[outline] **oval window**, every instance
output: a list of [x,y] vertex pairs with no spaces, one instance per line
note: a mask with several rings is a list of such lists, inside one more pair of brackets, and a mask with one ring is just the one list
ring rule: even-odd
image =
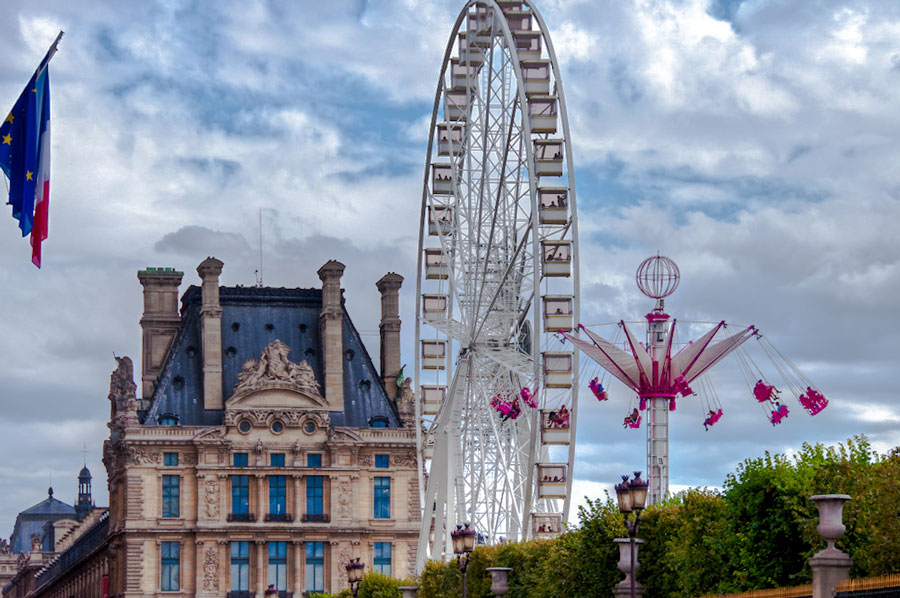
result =
[[272,424],[271,427],[272,432],[276,434],[279,434],[283,432],[284,428],[284,424],[280,421],[275,420]]
[[250,432],[252,428],[251,423],[247,420],[241,420],[238,425],[238,430],[242,433],[246,434]]

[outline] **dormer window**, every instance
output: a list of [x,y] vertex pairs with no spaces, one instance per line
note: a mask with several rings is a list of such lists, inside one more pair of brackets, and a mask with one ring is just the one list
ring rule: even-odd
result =
[[369,419],[369,428],[388,428],[388,421],[387,417],[381,416],[376,416]]
[[161,426],[174,426],[178,425],[178,417],[173,414],[161,414],[158,418],[158,424]]

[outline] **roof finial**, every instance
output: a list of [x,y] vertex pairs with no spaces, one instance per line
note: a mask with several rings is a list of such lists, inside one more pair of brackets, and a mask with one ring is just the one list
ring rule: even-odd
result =
[[48,489],[48,495],[51,499],[52,497],[54,492],[52,487],[51,485]]
[[86,446],[86,442],[83,442],[83,450],[81,451],[83,454],[83,464],[86,468],[86,455],[88,451],[87,452]]

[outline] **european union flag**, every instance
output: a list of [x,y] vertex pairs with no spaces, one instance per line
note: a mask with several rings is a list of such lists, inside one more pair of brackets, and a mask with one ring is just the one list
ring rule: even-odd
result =
[[17,219],[23,236],[31,234],[34,222],[36,193],[40,202],[46,199],[44,191],[49,192],[49,74],[47,66],[63,33],[61,32],[0,127],[0,167],[9,179],[9,204],[12,208],[12,216]]

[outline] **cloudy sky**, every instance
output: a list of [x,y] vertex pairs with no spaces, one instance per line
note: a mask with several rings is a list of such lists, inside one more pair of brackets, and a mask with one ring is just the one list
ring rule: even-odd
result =
[[[134,273],[148,264],[184,270],[186,285],[198,282],[194,267],[209,254],[224,260],[223,284],[253,284],[258,258],[258,212],[262,210],[265,285],[317,287],[316,269],[329,258],[343,260],[349,310],[377,356],[377,279],[388,269],[407,277],[401,303],[407,338],[403,360],[410,363],[418,218],[427,130],[444,45],[462,1],[437,0],[229,1],[84,2],[7,0],[0,31],[0,104],[10,108],[58,30],[67,32],[52,63],[53,163],[50,231],[40,272],[30,264],[30,248],[9,216],[0,219],[0,467],[0,536],[8,536],[17,512],[43,499],[51,479],[58,498],[72,503],[84,445],[98,504],[106,505],[105,477],[100,458],[109,410],[106,394],[114,353],[140,359],[141,288]],[[684,278],[666,308],[681,319],[755,324],[823,389],[833,404],[813,419],[792,402],[789,420],[774,429],[755,405],[733,363],[712,374],[726,417],[704,433],[700,404],[686,401],[672,417],[672,485],[719,485],[739,461],[767,450],[792,451],[806,441],[833,443],[864,432],[881,451],[900,444],[900,413],[890,387],[896,364],[898,265],[897,226],[900,222],[900,4],[878,0],[545,0],[539,3],[558,51],[571,121],[581,230],[584,321],[638,320],[652,305],[634,288],[633,273],[642,258],[659,251],[677,260]],[[606,405],[584,399],[578,430],[577,492],[597,495],[624,471],[643,468],[644,432],[621,430],[631,397],[617,392]]]

